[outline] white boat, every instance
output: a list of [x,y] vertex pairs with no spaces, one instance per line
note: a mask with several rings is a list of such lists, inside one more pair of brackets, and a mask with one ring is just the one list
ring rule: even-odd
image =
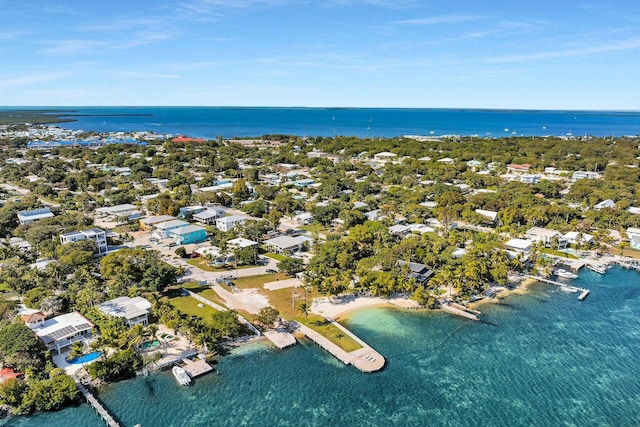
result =
[[554,275],[555,275],[562,278],[572,279],[576,279],[578,276],[575,274],[571,272],[564,269],[557,269],[555,270],[554,271]]
[[182,367],[178,366],[174,366],[172,369],[172,372],[174,376],[181,385],[185,386],[190,384],[191,380],[191,379],[187,373]]

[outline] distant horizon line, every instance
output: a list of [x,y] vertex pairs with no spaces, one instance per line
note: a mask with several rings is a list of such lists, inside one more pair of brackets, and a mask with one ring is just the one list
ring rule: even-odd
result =
[[19,109],[85,109],[108,108],[189,108],[218,109],[293,109],[326,110],[434,110],[464,110],[487,111],[529,111],[564,112],[611,112],[634,113],[640,114],[640,109],[590,109],[568,108],[520,108],[486,107],[381,107],[329,106],[262,106],[240,105],[0,105],[0,110]]

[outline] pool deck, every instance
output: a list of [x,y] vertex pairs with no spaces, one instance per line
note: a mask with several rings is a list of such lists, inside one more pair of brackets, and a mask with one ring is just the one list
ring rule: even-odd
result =
[[58,355],[52,353],[52,358],[55,365],[59,368],[63,369],[66,374],[70,376],[76,374],[80,370],[86,365],[91,363],[98,359],[95,359],[89,362],[75,364],[71,364],[66,361],[66,357],[68,356],[69,352],[65,352]]

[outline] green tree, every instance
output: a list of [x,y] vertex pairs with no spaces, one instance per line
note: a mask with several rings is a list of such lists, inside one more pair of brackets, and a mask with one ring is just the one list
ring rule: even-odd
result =
[[292,276],[299,272],[303,271],[304,265],[301,259],[297,258],[290,257],[286,257],[284,260],[280,261],[277,265],[278,270],[285,273],[290,276]]

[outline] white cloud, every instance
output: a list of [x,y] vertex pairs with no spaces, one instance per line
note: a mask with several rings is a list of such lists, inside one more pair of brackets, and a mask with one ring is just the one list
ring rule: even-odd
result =
[[446,15],[436,16],[421,18],[395,21],[400,24],[411,25],[432,25],[451,24],[474,21],[478,20],[483,19],[483,17],[474,15],[456,14],[451,15]]
[[69,76],[69,73],[34,73],[17,76],[9,76],[5,75],[0,78],[0,87],[9,87],[21,85],[30,85],[47,82],[64,78]]
[[113,71],[113,74],[126,77],[143,78],[152,78],[175,79],[179,79],[183,77],[181,75],[173,74],[155,73],[145,72],[123,71]]

